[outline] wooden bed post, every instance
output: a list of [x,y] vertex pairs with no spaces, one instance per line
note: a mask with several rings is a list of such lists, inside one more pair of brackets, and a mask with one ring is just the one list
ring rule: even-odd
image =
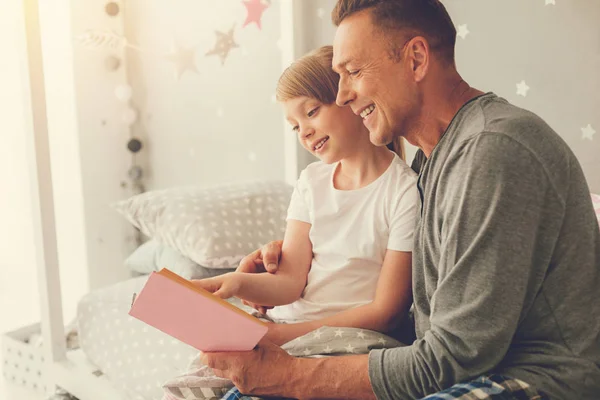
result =
[[[54,208],[54,198],[52,181],[46,105],[46,100],[39,19],[38,0],[24,0],[24,25],[26,29],[25,35],[19,35],[20,38],[26,37],[26,62],[27,78],[24,83],[28,105],[24,109],[32,111],[26,116],[29,172],[31,177],[32,213],[34,224],[34,243],[36,251],[36,260],[38,275],[38,286],[41,302],[40,306],[42,334],[43,335],[46,370],[50,372],[52,364],[66,360],[66,348],[63,318]],[[48,390],[54,392],[54,381],[49,373]]]

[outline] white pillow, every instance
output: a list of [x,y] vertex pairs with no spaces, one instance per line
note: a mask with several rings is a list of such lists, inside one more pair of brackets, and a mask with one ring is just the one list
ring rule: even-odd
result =
[[202,279],[212,277],[227,272],[235,270],[238,264],[230,266],[231,269],[210,269],[199,265],[190,259],[184,256],[177,251],[152,239],[139,246],[125,261],[125,265],[132,270],[138,273],[146,275],[154,271],[159,271],[164,267],[187,279]]
[[198,264],[211,268],[228,268],[237,263],[246,255],[269,241],[282,239],[285,231],[285,218],[293,187],[283,182],[275,181],[259,181],[224,185],[205,188],[191,187],[183,187],[143,193],[117,203],[113,206],[144,234],[175,249]]

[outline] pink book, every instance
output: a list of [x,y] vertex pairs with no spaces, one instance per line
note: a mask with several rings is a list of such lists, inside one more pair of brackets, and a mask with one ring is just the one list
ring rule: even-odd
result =
[[153,272],[140,293],[134,296],[134,300],[129,314],[134,317],[201,351],[251,351],[268,331],[267,324],[263,322],[207,291],[195,286],[189,281],[166,269],[159,272]]

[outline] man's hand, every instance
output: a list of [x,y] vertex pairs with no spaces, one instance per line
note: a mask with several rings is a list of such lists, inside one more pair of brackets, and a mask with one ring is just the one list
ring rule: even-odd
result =
[[203,353],[201,357],[202,362],[212,368],[217,376],[230,379],[239,390],[244,394],[271,396],[284,396],[289,397],[291,388],[294,383],[296,367],[299,360],[293,357],[276,345],[264,339],[252,351],[244,352],[233,352]]
[[[264,273],[262,272],[276,273],[282,252],[283,240],[268,243],[260,249],[258,249],[242,259],[236,271],[236,272],[251,273]],[[261,313],[266,314],[267,310],[273,308],[255,304],[243,300],[243,303],[255,309]]]
[[191,280],[192,284],[203,289],[208,291],[221,298],[226,299],[236,296],[239,292],[242,282],[242,274],[234,272],[235,273],[229,273],[214,277],[200,280]]
[[287,324],[269,323],[268,324],[269,329],[264,338],[278,346],[281,346],[286,343],[293,339],[293,338],[290,339],[285,329]]

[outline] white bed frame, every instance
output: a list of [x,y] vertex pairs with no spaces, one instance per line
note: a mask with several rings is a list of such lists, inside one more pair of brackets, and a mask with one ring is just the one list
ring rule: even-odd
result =
[[[44,12],[40,13],[40,4],[46,6],[42,0],[23,0],[23,10],[27,53],[25,66],[28,77],[26,84],[28,103],[26,109],[31,111],[28,116],[28,157],[30,171],[35,243],[39,293],[41,300],[41,321],[48,386],[50,393],[54,393],[56,387],[62,388],[82,400],[127,400],[105,379],[101,379],[92,374],[94,369],[80,353],[66,351],[60,280],[54,207],[54,199],[49,142],[49,121],[53,116],[48,114],[47,104],[55,100],[50,93],[46,93],[46,82],[54,79],[53,72],[43,65],[44,60],[41,44],[41,26],[44,26],[44,19],[53,18],[52,13]],[[282,54],[282,67],[286,66],[299,55],[299,1],[280,0],[283,49]],[[285,179],[289,182],[295,182],[300,168],[298,157],[298,145],[294,135],[290,133],[285,135]],[[52,1],[53,12],[57,9],[68,14],[69,1]],[[76,108],[75,97],[71,96],[72,106]],[[290,131],[289,124],[285,123],[285,129]],[[73,43],[65,43],[67,47]]]

